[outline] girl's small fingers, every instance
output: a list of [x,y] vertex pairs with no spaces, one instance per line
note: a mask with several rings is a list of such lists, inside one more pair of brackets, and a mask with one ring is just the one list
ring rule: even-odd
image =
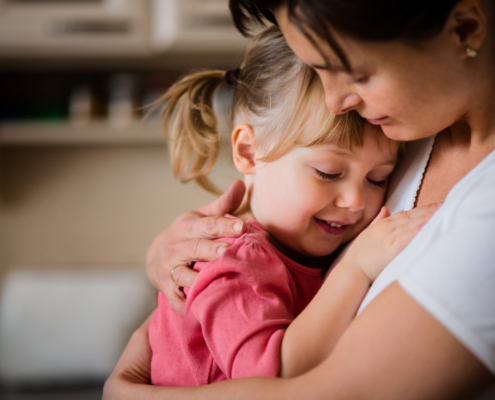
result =
[[371,222],[370,226],[371,226],[383,219],[390,217],[391,214],[390,213],[389,209],[385,206],[383,206],[380,210],[380,211],[373,221]]
[[419,218],[422,218],[428,214],[428,218],[432,216],[429,214],[431,214],[438,210],[441,204],[431,204],[429,205],[415,208],[411,210],[398,213],[395,214],[389,219],[393,227],[397,227]]
[[397,237],[404,235],[408,235],[410,232],[414,232],[414,236],[420,230],[423,225],[427,223],[430,218],[434,215],[434,210],[428,213],[417,215],[413,218],[409,219],[403,219],[401,224],[396,226],[393,231],[394,236]]
[[417,226],[417,227],[409,229],[396,237],[394,240],[394,246],[396,246],[396,248],[404,249],[412,240],[420,230],[422,226]]

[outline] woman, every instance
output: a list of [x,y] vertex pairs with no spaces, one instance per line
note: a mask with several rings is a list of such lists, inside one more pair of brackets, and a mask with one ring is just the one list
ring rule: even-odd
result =
[[[237,25],[242,29],[249,18],[274,17],[295,53],[318,72],[325,88],[327,107],[336,114],[355,110],[372,123],[381,125],[386,135],[393,139],[413,141],[390,186],[388,205],[394,212],[432,203],[445,203],[404,252],[390,264],[375,283],[364,301],[359,314],[333,349],[322,349],[326,357],[319,365],[299,377],[288,379],[251,378],[192,388],[168,388],[147,386],[149,355],[145,323],[135,334],[105,388],[105,398],[193,398],[238,399],[312,398],[419,399],[470,398],[495,384],[495,245],[495,114],[491,111],[495,100],[495,7],[490,0],[410,1],[319,0],[241,1],[232,0],[231,5]],[[243,186],[237,183],[222,199],[196,212],[185,214],[156,239],[149,251],[148,270],[152,281],[166,293],[177,311],[181,310],[180,294],[170,295],[175,285],[167,276],[173,267],[194,259],[213,259],[223,246],[204,239],[219,236],[234,236],[244,230],[242,222],[204,216],[221,214],[237,206]],[[178,285],[189,286],[195,277],[186,267],[174,269],[174,279]]]

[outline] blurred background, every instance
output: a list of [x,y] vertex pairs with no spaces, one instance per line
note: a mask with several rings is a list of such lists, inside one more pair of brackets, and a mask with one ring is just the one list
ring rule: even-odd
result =
[[[131,333],[153,309],[157,295],[146,279],[144,264],[147,249],[156,234],[168,226],[179,213],[199,207],[214,198],[192,184],[182,185],[172,177],[164,138],[158,117],[154,115],[143,121],[146,106],[161,94],[178,78],[190,72],[208,68],[233,68],[239,65],[247,43],[232,25],[227,0],[0,0],[0,399],[99,399],[103,382],[113,368]],[[238,176],[231,161],[227,139],[221,148],[223,153],[213,174],[214,182],[224,189]],[[222,116],[228,107],[229,93],[221,90],[215,104]],[[229,137],[226,119],[221,117],[221,130]]]

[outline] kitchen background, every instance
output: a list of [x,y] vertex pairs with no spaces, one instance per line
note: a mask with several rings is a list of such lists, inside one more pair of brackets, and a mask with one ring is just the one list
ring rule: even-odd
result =
[[[172,178],[164,138],[156,112],[143,121],[148,105],[179,77],[189,72],[206,68],[231,68],[239,65],[247,42],[232,26],[227,0],[0,0],[0,399],[101,399],[101,384],[111,371],[132,331],[153,310],[156,294],[147,281],[144,264],[147,248],[157,233],[169,225],[177,215],[210,202],[214,198],[192,184],[183,185]],[[215,106],[221,116],[221,129],[226,138],[222,144],[222,156],[213,174],[214,181],[225,189],[238,174],[230,161],[228,123],[225,117],[229,96],[228,88],[218,92]]]

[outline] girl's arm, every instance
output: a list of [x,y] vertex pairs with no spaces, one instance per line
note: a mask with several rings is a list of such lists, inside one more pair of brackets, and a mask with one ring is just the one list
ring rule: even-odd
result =
[[390,261],[400,253],[438,208],[438,205],[431,205],[406,212],[398,213],[391,217],[387,208],[383,207],[373,223],[356,238],[341,261],[334,267],[318,293],[305,310],[289,326],[284,336],[281,351],[281,377],[292,377],[304,373],[320,363],[330,354],[338,340],[354,318],[371,284]]
[[151,357],[147,335],[147,326],[143,325],[133,336],[113,373],[105,384],[103,400],[182,400],[213,399],[217,400],[286,399],[379,399],[423,399],[467,399],[495,382],[493,375],[449,332],[408,295],[398,284],[394,283],[382,292],[349,326],[330,355],[317,367],[298,377],[289,379],[271,378],[246,378],[226,381],[201,387],[175,388],[148,385],[149,364]]

